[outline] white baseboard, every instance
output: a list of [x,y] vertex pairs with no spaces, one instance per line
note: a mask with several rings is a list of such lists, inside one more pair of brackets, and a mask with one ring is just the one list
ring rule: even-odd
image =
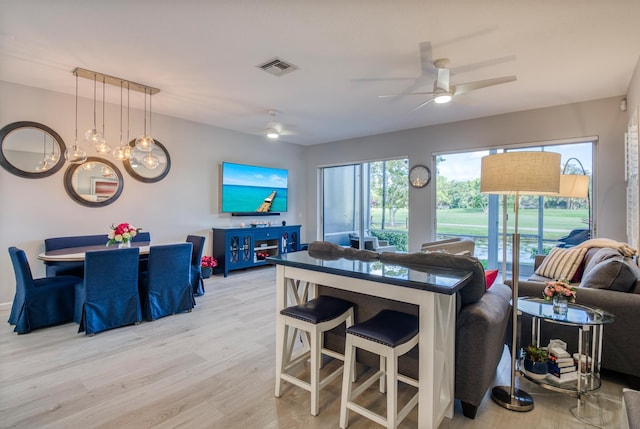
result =
[[7,302],[5,303],[0,303],[0,311],[5,310],[10,310],[12,303],[13,302]]

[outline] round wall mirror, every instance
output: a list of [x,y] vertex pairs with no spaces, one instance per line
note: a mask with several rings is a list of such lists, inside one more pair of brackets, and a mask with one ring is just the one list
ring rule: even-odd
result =
[[66,147],[61,137],[52,129],[42,124],[34,122],[22,121],[7,125],[0,130],[0,165],[11,173],[24,178],[41,178],[49,176],[61,169],[65,160],[63,155]]
[[89,157],[85,163],[81,164],[72,164],[66,169],[64,183],[65,189],[70,197],[75,201],[82,205],[90,207],[100,207],[108,205],[114,202],[120,195],[123,188],[123,178],[119,169],[112,163],[106,159],[95,157]]
[[132,178],[142,182],[149,183],[157,182],[163,179],[168,173],[170,169],[171,163],[170,157],[168,152],[162,144],[156,140],[154,145],[151,151],[146,152],[135,149],[135,139],[128,144],[131,148],[132,154],[131,158],[123,161],[124,168],[130,174]]

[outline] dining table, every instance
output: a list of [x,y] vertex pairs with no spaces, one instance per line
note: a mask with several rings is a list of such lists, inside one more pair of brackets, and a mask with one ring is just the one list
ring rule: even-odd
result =
[[[116,250],[120,247],[116,245],[105,246],[107,245],[93,245],[89,246],[74,247],[51,250],[43,252],[38,255],[38,259],[44,261],[45,263],[50,262],[80,262],[84,261],[86,252],[108,250]],[[150,250],[151,244],[150,242],[130,242],[130,248],[139,248],[140,255],[148,255]],[[166,244],[175,244],[173,243],[163,243]]]

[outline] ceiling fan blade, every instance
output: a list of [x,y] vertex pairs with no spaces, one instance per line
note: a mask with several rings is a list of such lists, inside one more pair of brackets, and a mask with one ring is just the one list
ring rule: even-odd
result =
[[431,42],[427,41],[419,43],[420,50],[421,70],[423,76],[433,75],[435,70],[434,68],[433,61],[432,47]]
[[516,81],[518,77],[514,76],[508,76],[490,79],[472,82],[460,84],[455,86],[454,95],[458,95],[475,90],[487,87],[506,83]]
[[431,98],[426,101],[410,110],[410,112],[412,112],[423,107],[432,102],[433,102],[434,98]]
[[433,95],[436,93],[432,92],[415,92],[413,93],[394,94],[380,95],[379,94],[378,98],[382,98],[397,97],[408,95]]

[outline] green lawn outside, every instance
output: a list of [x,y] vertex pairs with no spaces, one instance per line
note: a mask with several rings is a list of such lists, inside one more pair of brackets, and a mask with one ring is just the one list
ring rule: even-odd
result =
[[[437,233],[442,234],[455,234],[481,236],[487,236],[487,214],[480,209],[438,209],[437,214]],[[588,213],[586,209],[577,210],[559,209],[545,209],[544,226],[544,239],[554,240],[564,236],[573,229],[586,228],[587,226],[583,219],[587,219]],[[519,233],[524,234],[537,234],[538,209],[519,209]],[[401,209],[397,211],[394,226],[389,225],[388,211],[384,230],[407,230],[407,209]],[[372,229],[381,230],[381,208],[371,208]],[[513,225],[515,218],[512,210],[509,214],[509,231],[512,232]]]
[[[437,211],[438,234],[454,234],[487,235],[487,214],[478,209],[446,209]],[[588,210],[544,209],[544,239],[554,240],[564,236],[573,229],[586,228],[587,224],[582,221],[588,218]],[[519,233],[524,234],[536,234],[538,226],[538,209],[519,209]],[[508,231],[512,232],[515,220],[515,214],[509,212]],[[499,230],[502,226],[502,219],[499,219]]]

